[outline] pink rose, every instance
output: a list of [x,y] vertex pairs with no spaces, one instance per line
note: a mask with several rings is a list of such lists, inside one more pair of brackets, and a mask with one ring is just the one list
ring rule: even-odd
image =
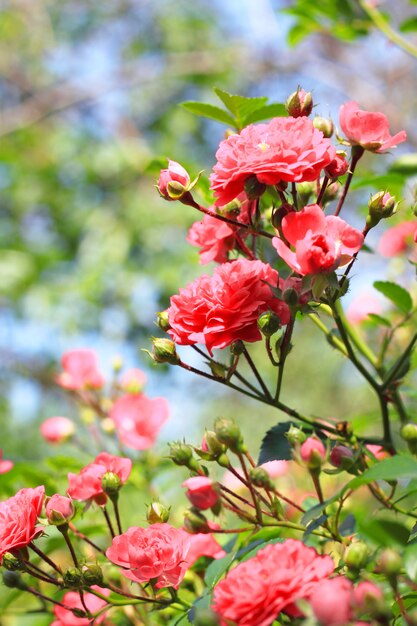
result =
[[349,164],[345,157],[337,153],[335,157],[331,162],[325,169],[325,173],[329,178],[334,179],[338,178],[342,176],[347,172],[349,168]]
[[274,460],[263,463],[259,466],[267,472],[271,479],[274,479],[283,476],[287,474],[289,465],[288,466],[288,461],[282,460]]
[[357,612],[364,613],[379,603],[383,598],[383,594],[380,588],[370,581],[363,581],[358,584],[353,591],[353,602]]
[[226,553],[221,546],[213,536],[211,533],[200,533],[190,534],[184,530],[186,536],[190,542],[190,546],[187,555],[187,567],[191,567],[199,558],[204,556],[215,559],[219,559],[225,557]]
[[25,488],[20,490],[13,496],[4,501],[0,502],[0,559],[6,552],[25,547],[37,536],[43,532],[41,528],[36,528],[36,523],[41,511],[45,493],[43,485],[35,488]]
[[298,212],[294,212],[285,216],[282,221],[282,231],[285,238],[294,251],[280,238],[276,237],[271,241],[281,257],[293,270],[302,275],[313,274],[332,271],[348,263],[354,254],[359,251],[363,243],[363,235],[340,218],[335,216],[326,216],[318,205],[308,205]]
[[332,579],[322,581],[320,586],[315,593],[313,593],[310,599],[310,603],[316,617],[323,626],[341,626],[351,621],[352,617],[353,585],[351,581],[341,576],[338,576]]
[[389,257],[393,257],[406,251],[408,247],[412,242],[417,233],[417,222],[413,221],[405,221],[385,231],[380,240],[378,246],[378,251],[382,256]]
[[380,315],[382,311],[381,303],[376,297],[371,294],[368,294],[364,292],[351,301],[346,311],[346,318],[351,324],[356,325],[361,323],[366,320],[371,313]]
[[84,501],[93,500],[98,504],[105,504],[107,498],[102,487],[102,478],[107,472],[111,472],[117,475],[120,479],[121,484],[125,483],[129,476],[132,468],[132,462],[129,458],[115,456],[111,455],[106,452],[101,452],[93,462],[82,468],[79,474],[69,473],[68,476],[69,486],[67,491],[68,495],[77,500]]
[[65,352],[61,359],[61,364],[64,371],[56,377],[59,385],[67,389],[74,390],[80,390],[92,388],[94,389],[101,388],[105,382],[104,378],[98,369],[96,353],[89,349],[77,349]]
[[313,127],[313,123],[307,117],[275,118],[268,123],[247,126],[238,134],[230,135],[226,140],[222,141],[216,154],[217,162],[210,177],[211,186],[216,198],[216,204],[223,206],[235,198],[244,190],[245,180],[254,175],[260,184],[274,185],[282,181],[293,182],[315,181],[319,176],[321,171],[334,159],[336,152],[329,139],[324,138],[323,133]]
[[[180,197],[182,193],[172,193],[175,189],[175,182],[178,186],[178,191],[181,186],[186,190],[190,183],[190,177],[186,170],[178,163],[168,159],[168,168],[160,171],[160,176],[157,185],[158,190],[161,196],[167,200],[171,200],[178,199],[174,196]],[[170,187],[170,183],[174,183],[174,187]]]
[[148,528],[131,527],[124,533],[114,538],[111,546],[107,549],[106,554],[109,560],[123,568],[123,574],[131,580],[141,583],[146,583],[156,578],[156,588],[173,587],[177,589],[188,568],[187,559],[190,541],[185,532],[177,529],[166,523],[151,524]]
[[392,148],[405,141],[407,136],[405,131],[401,131],[394,136],[390,136],[388,119],[383,113],[377,112],[371,112],[360,110],[358,104],[354,101],[350,101],[340,107],[339,117],[340,125],[343,132],[350,143],[354,145],[360,145],[365,149],[374,152],[381,153]]
[[57,525],[65,524],[71,520],[74,515],[74,506],[71,498],[66,497],[59,494],[55,494],[47,500],[45,507],[46,515],[50,524]]
[[181,484],[187,489],[186,496],[194,507],[204,510],[209,509],[217,503],[219,499],[219,492],[214,488],[212,480],[210,478],[203,476],[195,476],[188,479]]
[[132,368],[125,371],[121,377],[120,381],[120,385],[123,390],[128,393],[139,393],[146,383],[147,379],[146,374],[141,370],[137,368]]
[[131,448],[138,450],[144,450],[152,447],[155,443],[160,430],[169,416],[169,407],[167,401],[163,398],[148,398],[144,393],[126,395],[116,400],[110,412],[110,418],[114,420],[118,436],[121,442]]
[[202,220],[203,221],[195,222],[188,231],[187,241],[192,245],[200,248],[199,252],[201,264],[206,264],[213,261],[218,263],[222,263],[228,261],[228,253],[233,250],[236,244],[236,234],[234,229],[228,224],[206,214]]
[[[51,625],[62,626],[90,626],[92,619],[75,616],[73,612],[58,605],[54,606],[54,613],[58,620]],[[93,615],[106,605],[106,601],[90,593],[85,592],[83,597],[86,606]],[[80,594],[75,591],[69,591],[64,596],[61,603],[71,608],[85,610],[80,598]],[[105,596],[110,596],[110,590],[101,588],[97,586],[92,586],[91,588]],[[106,617],[105,613],[94,620],[94,624],[101,624]]]
[[3,460],[2,455],[3,457],[3,452],[0,448],[0,474],[4,474],[8,472],[13,468],[14,464],[11,460]]
[[46,419],[41,425],[40,430],[41,434],[48,443],[61,443],[66,441],[71,438],[75,431],[75,425],[70,419],[61,416],[57,416]]
[[180,345],[205,344],[211,355],[214,348],[224,348],[237,340],[252,342],[260,340],[262,336],[258,328],[257,321],[260,314],[268,310],[275,312],[283,324],[287,324],[290,317],[289,310],[286,304],[273,295],[269,285],[276,286],[280,283],[278,273],[269,265],[257,260],[253,261],[241,259],[218,266],[211,277],[206,275],[201,276],[185,288],[181,289],[178,295],[172,297],[168,314],[170,326],[168,332],[174,341]]
[[218,583],[214,590],[212,608],[219,615],[221,626],[228,626],[229,622],[237,626],[270,626],[282,610],[293,616],[301,616],[295,602],[300,599],[310,599],[316,592],[320,594],[321,586],[334,570],[334,565],[330,556],[319,556],[314,548],[306,547],[300,540],[288,539],[281,543],[271,544],[258,551],[255,556],[241,563],[229,571],[225,578]]
[[326,449],[324,445],[321,440],[312,437],[308,437],[302,444],[300,448],[300,456],[302,460],[306,463],[312,462],[313,458],[324,461],[326,457]]

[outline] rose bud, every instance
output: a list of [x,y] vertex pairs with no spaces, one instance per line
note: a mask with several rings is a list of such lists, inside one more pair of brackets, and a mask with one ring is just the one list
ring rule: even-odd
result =
[[19,554],[20,553],[14,554],[10,552],[5,552],[2,557],[2,561],[1,563],[4,568],[9,571],[16,571],[20,570],[23,571],[25,570],[25,566]]
[[188,190],[190,183],[190,177],[186,170],[178,163],[168,159],[168,168],[161,170],[159,179],[157,184],[157,188],[161,196],[165,199],[170,201],[175,200],[179,200]]
[[207,520],[203,514],[194,510],[188,510],[184,512],[184,527],[188,532],[192,534],[201,533],[209,533],[211,529]]
[[168,313],[166,310],[157,313],[157,317],[156,324],[162,331],[166,331],[170,329],[170,325],[168,317]]
[[188,479],[181,484],[187,489],[186,495],[192,505],[201,510],[205,510],[215,506],[219,499],[219,494],[210,478],[203,476],[196,476]]
[[216,435],[215,431],[206,431],[204,438],[206,445],[207,451],[211,454],[216,458],[225,452],[227,448],[224,444],[220,442]]
[[170,515],[170,508],[165,507],[164,505],[158,502],[154,502],[148,507],[147,516],[147,520],[149,524],[164,523],[168,522]]
[[372,227],[378,224],[380,220],[391,217],[396,211],[398,204],[395,197],[391,196],[388,192],[380,191],[371,196],[368,204],[369,214],[367,220],[367,224]]
[[274,489],[274,485],[272,480],[269,474],[264,468],[260,467],[255,467],[250,470],[249,474],[251,483],[256,486],[267,489]]
[[89,587],[96,585],[102,585],[103,581],[103,573],[99,565],[95,564],[88,565],[84,565],[82,568],[82,580],[85,585]]
[[227,418],[217,418],[214,424],[214,430],[218,440],[225,445],[229,447],[232,452],[244,452],[246,449],[239,427],[234,420]]
[[73,503],[71,498],[63,496],[59,494],[55,494],[50,498],[49,498],[45,506],[45,511],[49,524],[59,526],[67,524],[73,517],[75,512]]
[[81,570],[75,567],[71,567],[63,574],[64,586],[66,587],[74,589],[80,588],[82,585],[82,575]]
[[325,173],[328,177],[332,179],[336,179],[342,176],[347,172],[349,168],[349,164],[345,157],[345,153],[337,153],[335,157],[331,162],[325,169]]
[[369,557],[369,552],[368,548],[364,542],[358,541],[349,546],[346,551],[344,557],[344,561],[347,567],[352,570],[357,571],[365,567],[368,561]]
[[104,493],[105,493],[111,498],[118,494],[119,491],[122,484],[120,477],[116,473],[108,471],[102,476],[101,485]]
[[417,424],[409,423],[404,425],[401,429],[400,433],[402,438],[407,442],[409,449],[413,454],[417,452]]
[[351,449],[346,446],[339,444],[337,444],[331,451],[329,459],[330,463],[335,467],[346,470],[350,469],[354,463],[353,458],[355,453]]
[[15,588],[21,590],[27,590],[27,585],[23,580],[20,574],[16,571],[11,571],[7,570],[2,573],[3,582],[6,587],[11,588]]
[[377,562],[377,571],[381,573],[386,575],[389,579],[395,579],[401,571],[403,565],[401,557],[399,553],[392,549],[386,548],[380,555]]
[[178,364],[180,360],[177,354],[175,344],[172,340],[164,338],[153,338],[152,342],[153,344],[152,356],[155,362],[160,363],[168,363],[174,365]]
[[288,113],[291,117],[305,117],[309,116],[312,111],[313,107],[313,101],[311,92],[307,92],[303,89],[297,89],[297,91],[291,94],[288,98],[286,102],[286,109]]
[[353,598],[354,606],[362,613],[374,612],[376,610],[381,606],[383,598],[383,594],[380,588],[373,583],[368,581],[364,581],[359,583],[353,592]]
[[338,576],[331,579],[320,581],[320,585],[310,599],[311,606],[316,617],[323,626],[343,626],[351,621],[352,615],[352,607],[351,609],[353,587],[352,582],[342,576]]
[[249,200],[254,200],[260,197],[264,193],[266,189],[266,184],[260,183],[255,175],[252,175],[247,178],[244,185],[244,190]]
[[315,116],[313,119],[313,126],[318,130],[322,132],[325,138],[329,138],[332,136],[334,128],[332,120],[328,118],[324,118],[320,116]]
[[191,447],[184,443],[179,442],[175,442],[170,445],[170,457],[173,462],[177,465],[181,466],[185,466],[194,471],[199,471],[199,464],[193,456],[193,452]]
[[307,436],[302,430],[297,427],[293,425],[291,425],[289,430],[286,434],[286,436],[288,440],[291,445],[301,444],[305,442],[307,438]]
[[279,318],[274,312],[270,311],[265,311],[258,319],[258,327],[261,332],[264,336],[268,338],[272,336],[276,332],[277,332],[281,325],[281,322]]
[[326,457],[326,449],[323,443],[318,439],[309,436],[300,448],[300,457],[302,461],[306,464],[309,470],[320,470],[321,467]]
[[70,439],[73,435],[75,431],[75,425],[71,420],[65,417],[57,416],[46,419],[41,425],[40,430],[41,434],[48,443],[62,443]]

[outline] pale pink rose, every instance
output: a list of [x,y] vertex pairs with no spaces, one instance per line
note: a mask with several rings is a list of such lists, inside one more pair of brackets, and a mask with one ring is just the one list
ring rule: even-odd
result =
[[316,592],[312,594],[310,601],[314,614],[323,626],[341,626],[350,622],[353,615],[352,609],[353,597],[353,583],[341,575],[331,579],[322,581]]
[[408,247],[412,245],[413,239],[417,233],[417,221],[405,221],[385,231],[380,240],[378,246],[378,251],[382,256],[389,257],[393,257],[401,254],[407,251]]
[[360,110],[358,104],[354,101],[350,101],[340,107],[339,117],[340,125],[343,132],[350,143],[354,145],[360,145],[365,149],[373,152],[382,153],[392,148],[405,141],[407,137],[405,131],[401,131],[393,136],[390,135],[388,118],[382,113]]
[[145,583],[156,579],[156,588],[172,587],[177,588],[182,580],[188,567],[187,557],[191,541],[183,530],[177,529],[166,523],[155,523],[146,528],[132,527],[122,534],[114,538],[111,546],[106,550],[106,555],[109,560],[123,568],[122,573],[131,580],[141,583]]
[[136,393],[140,392],[147,382],[147,378],[145,373],[141,370],[137,368],[132,368],[125,371],[122,375],[120,379],[120,385],[122,389],[128,393]]
[[[58,620],[53,622],[52,626],[56,623],[56,626],[90,626],[92,622],[89,618],[76,617],[73,612],[56,604],[54,608],[54,613]],[[84,592],[83,598],[86,606],[92,614],[96,613],[106,605],[106,601],[98,597],[91,593]],[[61,603],[71,608],[85,610],[80,598],[80,594],[75,591],[69,591],[64,596]],[[92,589],[100,593],[105,596],[109,596],[111,592],[107,589],[101,588],[97,586],[92,586]],[[106,612],[94,620],[94,624],[101,624],[106,617]]]
[[119,477],[121,484],[125,483],[129,476],[132,468],[132,461],[128,458],[115,456],[111,455],[106,452],[102,452],[97,456],[93,462],[82,468],[79,474],[69,473],[68,476],[69,486],[67,491],[68,495],[77,500],[84,501],[94,500],[98,504],[104,504],[107,499],[102,487],[102,477],[108,472],[114,473]]
[[61,443],[66,441],[71,438],[75,431],[75,424],[68,418],[60,416],[56,416],[47,419],[41,424],[40,429],[41,434],[48,443]]
[[376,297],[371,294],[362,293],[352,300],[347,309],[346,313],[346,317],[351,324],[356,325],[366,320],[370,314],[380,315],[382,312],[382,307],[380,301]]
[[0,502],[0,560],[6,552],[24,547],[31,543],[34,538],[43,532],[36,524],[42,508],[45,492],[43,485],[35,488],[25,488],[20,490],[13,496],[5,500]]
[[125,395],[116,400],[110,412],[110,418],[114,420],[118,437],[122,443],[131,448],[138,450],[144,450],[152,447],[155,443],[160,430],[169,416],[169,407],[167,401],[163,398],[149,398],[144,393]]
[[271,479],[274,479],[286,475],[288,471],[289,466],[288,461],[282,460],[274,460],[264,463],[259,467],[263,468],[267,472]]
[[219,494],[210,478],[203,476],[195,476],[185,480],[181,485],[187,489],[186,496],[194,507],[205,510],[214,506],[219,501]]
[[98,368],[98,362],[96,353],[92,350],[88,349],[76,349],[65,352],[61,359],[61,364],[64,371],[58,375],[56,379],[59,385],[67,389],[73,390],[96,389],[100,388],[104,385],[105,380]]
[[4,474],[8,472],[13,468],[14,464],[11,460],[5,460],[1,457],[3,457],[3,452],[0,448],[0,474]]

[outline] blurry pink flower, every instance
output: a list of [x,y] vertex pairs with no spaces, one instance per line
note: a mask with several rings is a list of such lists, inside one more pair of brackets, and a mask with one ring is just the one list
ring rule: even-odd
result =
[[131,448],[138,450],[144,450],[152,447],[155,443],[160,430],[169,416],[169,407],[167,401],[163,398],[155,398],[151,399],[142,393],[125,395],[116,400],[110,412],[110,418],[114,420],[118,436],[121,442]]
[[366,447],[375,457],[377,460],[381,460],[390,456],[389,454],[382,446],[373,444],[368,444]]
[[393,136],[390,135],[388,118],[382,113],[360,110],[358,104],[354,101],[350,101],[340,107],[339,117],[340,125],[342,130],[349,142],[353,145],[360,145],[365,149],[374,152],[381,153],[386,151],[405,141],[407,137],[405,131],[401,131]]
[[56,379],[59,385],[67,389],[74,390],[94,389],[101,388],[105,382],[104,378],[98,368],[96,353],[92,350],[88,349],[76,349],[65,352],[61,359],[61,364],[64,371],[58,375]]
[[374,314],[380,315],[382,311],[382,307],[379,300],[371,294],[362,293],[352,300],[347,309],[346,313],[346,317],[349,322],[354,325],[359,324],[367,319],[369,314],[373,313]]
[[79,474],[69,473],[68,476],[69,486],[67,491],[68,495],[77,500],[84,501],[93,500],[99,505],[105,504],[107,497],[104,492],[102,486],[102,478],[107,472],[111,472],[115,474],[119,477],[122,485],[128,478],[132,468],[132,462],[129,458],[115,456],[111,455],[106,452],[102,452],[97,456],[93,462],[82,468]]
[[168,159],[168,168],[161,170],[157,186],[160,195],[167,200],[175,200],[169,187],[170,183],[177,183],[186,189],[190,183],[190,177],[187,171],[177,162]]
[[342,576],[338,576],[332,579],[322,581],[316,592],[312,594],[310,601],[314,614],[323,626],[341,626],[351,621],[352,617],[353,585],[351,581]]
[[225,557],[226,553],[221,546],[213,536],[211,533],[202,533],[190,534],[184,530],[190,542],[190,546],[187,555],[187,563],[188,567],[192,566],[199,557],[206,556],[215,559],[219,559]]
[[75,431],[75,424],[68,418],[60,416],[56,416],[47,419],[41,424],[40,429],[41,434],[48,443],[61,443],[66,441],[71,438]]
[[330,272],[348,263],[354,254],[359,251],[363,243],[363,234],[349,225],[339,217],[331,216],[326,216],[318,205],[307,205],[300,211],[287,214],[282,221],[282,233],[289,245],[294,248],[294,252],[280,237],[276,237],[271,241],[281,257],[293,270],[302,275],[314,274]]
[[[52,626],[90,626],[92,622],[90,618],[84,618],[75,616],[73,612],[56,604],[54,608],[54,613],[58,620],[53,622]],[[106,601],[90,593],[84,592],[84,601],[89,611],[93,614],[97,612],[106,605]],[[80,598],[80,594],[75,591],[69,591],[64,596],[61,603],[70,608],[85,610]],[[105,596],[109,596],[111,592],[107,589],[101,588],[97,586],[90,587]],[[101,624],[106,617],[105,613],[94,620],[94,624]]]
[[132,368],[125,371],[122,375],[120,379],[120,385],[123,390],[128,393],[139,393],[145,385],[147,381],[146,374],[141,370],[137,368]]
[[288,471],[289,466],[287,461],[283,460],[274,460],[262,464],[261,467],[267,472],[271,479],[274,479],[285,475]]
[[0,502],[0,563],[4,553],[27,546],[34,538],[43,532],[36,524],[42,508],[45,492],[43,485],[35,488],[25,488],[20,490],[13,496],[5,500]]
[[380,240],[378,246],[378,252],[385,257],[393,257],[402,253],[405,252],[412,242],[417,233],[417,221],[405,221],[385,231]]
[[2,455],[3,457],[3,452],[0,448],[0,474],[4,474],[8,472],[13,468],[14,464],[11,460],[3,460]]
[[181,486],[187,488],[186,495],[192,505],[200,509],[205,510],[214,506],[219,501],[219,494],[210,478],[203,476],[195,476],[185,480]]
[[383,594],[380,588],[373,583],[369,581],[363,581],[358,584],[353,591],[353,597],[354,605],[357,610],[362,613],[367,612],[367,609],[374,605],[383,599]]
[[182,580],[188,567],[187,557],[190,544],[190,539],[183,530],[177,529],[166,523],[155,523],[146,528],[134,527],[129,528],[125,533],[114,538],[112,544],[106,551],[106,555],[109,560],[123,568],[122,573],[133,582],[146,583],[156,578],[156,588],[172,587],[177,588]]

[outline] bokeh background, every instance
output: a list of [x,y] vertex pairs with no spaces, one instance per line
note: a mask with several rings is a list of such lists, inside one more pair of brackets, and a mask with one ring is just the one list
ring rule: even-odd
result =
[[[173,413],[162,439],[187,437],[199,441],[204,423],[223,413],[246,422],[255,450],[264,431],[277,420],[278,414],[220,389],[210,382],[200,384],[177,369],[154,368],[140,348],[149,348],[156,311],[166,308],[171,294],[203,270],[198,266],[198,252],[184,241],[189,226],[198,218],[191,208],[161,200],[154,187],[158,172],[168,157],[182,163],[193,175],[203,168],[208,175],[225,128],[214,122],[196,117],[178,105],[185,100],[215,101],[213,86],[244,95],[264,95],[279,103],[300,85],[313,92],[317,113],[337,120],[338,106],[347,99],[356,99],[365,109],[385,111],[394,130],[407,129],[408,145],[397,150],[395,156],[417,149],[417,128],[415,124],[416,61],[375,32],[357,2],[328,0],[318,3],[277,0],[139,0],[3,0],[0,10],[0,443],[8,459],[34,461],[48,453],[38,432],[40,421],[52,415],[75,415],[75,410],[52,380],[63,350],[86,346],[97,349],[103,370],[110,373],[114,356],[121,355],[127,366],[138,366],[149,374],[148,394],[167,396]],[[284,399],[308,413],[340,418],[372,411],[373,401],[352,370],[327,346],[317,330],[301,328],[295,342],[302,345],[290,359]],[[366,158],[363,166],[370,176],[357,193],[352,222],[358,220],[371,191],[386,184],[376,177],[393,156]],[[416,7],[405,1],[381,3],[395,22],[414,17]],[[357,291],[382,270],[369,254],[357,271]],[[401,191],[403,178],[394,172],[389,179],[394,191]],[[392,266],[393,275],[404,269]]]

